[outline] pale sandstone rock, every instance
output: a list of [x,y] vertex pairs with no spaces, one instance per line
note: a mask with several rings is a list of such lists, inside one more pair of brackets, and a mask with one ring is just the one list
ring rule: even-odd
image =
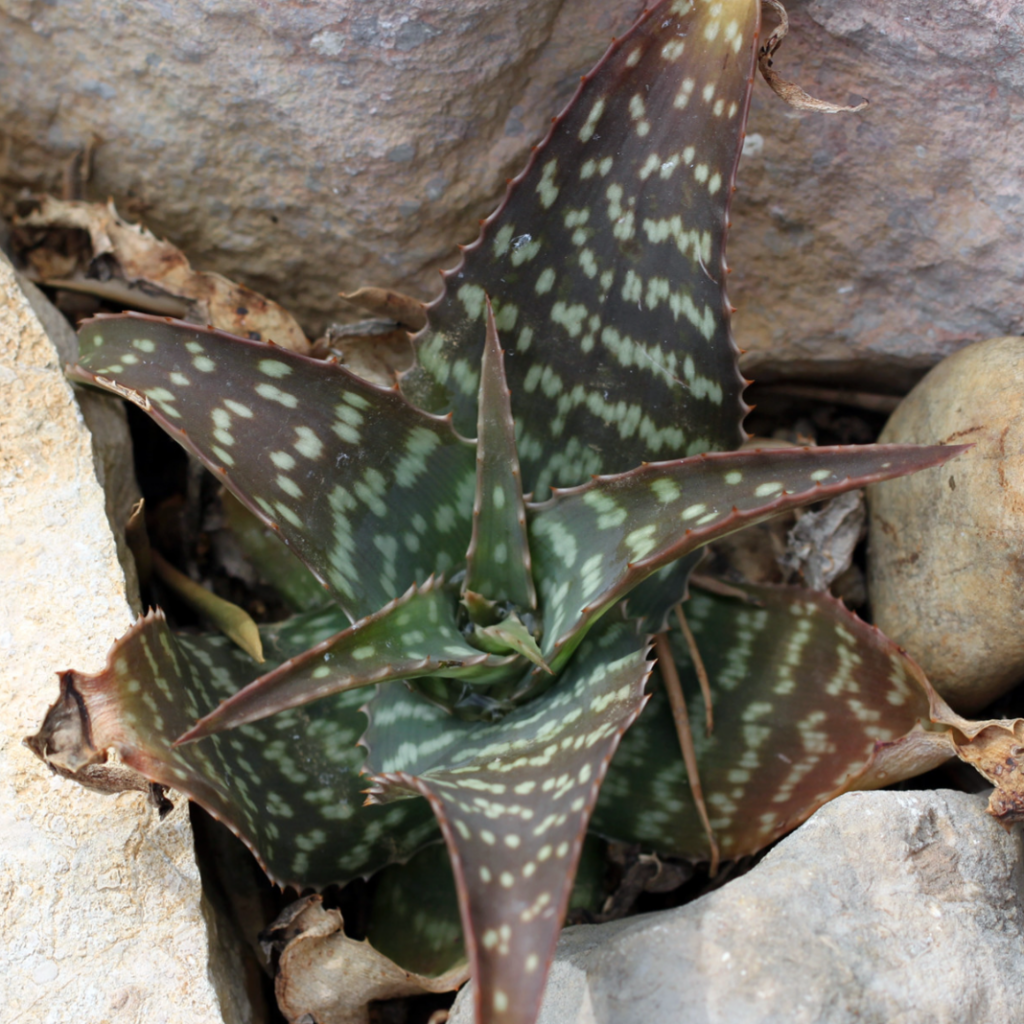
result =
[[875,625],[913,655],[942,696],[959,712],[975,712],[1024,679],[1024,336],[991,339],[960,351],[933,369],[896,409],[879,438],[881,442],[970,444],[975,447],[942,467],[870,487],[870,506],[869,587]]
[[[568,928],[561,939],[538,1024],[827,1024],[957,1024],[964,1021],[1017,1024],[1024,995],[1024,878],[1020,831],[1007,832],[985,813],[985,796],[940,792],[852,792],[827,805],[771,852],[756,869],[686,907],[602,925]],[[472,1024],[470,989],[461,991],[449,1024]]]
[[[94,134],[102,140],[88,197],[115,202],[182,247],[198,266],[244,281],[279,300],[314,333],[345,309],[335,293],[368,284],[396,287],[430,299],[439,287],[432,268],[455,263],[455,242],[469,242],[536,140],[612,35],[629,24],[643,0],[310,0],[301,4],[254,5],[244,0],[188,0],[143,6],[126,0],[84,0],[74,5],[0,0],[0,178],[9,194],[22,185],[59,187],[63,161]],[[1019,298],[1024,272],[1024,148],[1014,144],[1024,123],[1024,22],[1013,0],[971,0],[942,4],[905,0],[791,0],[792,32],[778,55],[777,70],[818,96],[844,102],[856,93],[873,101],[863,113],[832,116],[793,112],[757,83],[729,245],[736,330],[748,374],[764,382],[781,375],[859,383],[897,392],[965,342],[1024,330]]]
[[[134,619],[93,458],[93,442],[58,364],[58,353],[6,259],[0,256],[0,581],[0,708],[0,1003],[3,1019],[34,1024],[210,1024],[249,1021],[250,1010],[233,989],[224,958],[213,963],[186,802],[178,797],[176,809],[161,823],[140,792],[101,795],[53,775],[20,741],[35,730],[58,691],[56,672],[67,667],[99,670],[113,641]],[[109,441],[125,445],[124,421],[108,409],[93,416],[104,421],[106,474],[116,476]],[[111,514],[130,497],[131,485],[122,475],[113,491]],[[57,337],[66,325],[49,321]]]

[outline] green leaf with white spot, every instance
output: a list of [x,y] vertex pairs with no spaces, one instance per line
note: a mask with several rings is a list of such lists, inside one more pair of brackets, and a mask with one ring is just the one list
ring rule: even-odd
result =
[[418,853],[408,863],[392,865],[382,871],[376,879],[365,936],[373,947],[406,970],[430,977],[440,976],[466,960],[455,884],[447,849],[443,843],[434,843]]
[[486,338],[480,373],[477,436],[477,474],[472,536],[467,555],[467,570],[463,589],[483,596],[493,602],[507,602],[519,610],[536,609],[536,593],[532,576],[530,554],[526,532],[526,518],[508,387],[503,366],[503,356],[489,300],[485,298],[486,312]]
[[[107,748],[115,748],[123,761],[150,780],[186,793],[243,839],[275,881],[300,888],[348,881],[406,857],[438,832],[429,808],[420,801],[389,808],[363,806],[366,781],[360,774],[365,752],[356,745],[367,721],[361,709],[366,693],[347,692],[195,744],[175,747],[172,741],[202,713],[252,678],[260,669],[224,636],[173,636],[160,612],[150,612],[111,648],[107,666],[97,674],[63,673],[61,698],[48,715],[39,737],[51,763],[74,770],[89,762],[103,761]],[[270,662],[289,658],[337,631],[344,617],[335,607],[261,629],[265,655]]]
[[576,485],[592,474],[620,472],[644,462],[740,446],[743,384],[728,326],[724,250],[729,203],[740,152],[754,68],[760,4],[751,0],[716,3],[666,0],[653,6],[586,77],[523,173],[511,182],[505,199],[456,269],[445,274],[446,293],[428,308],[429,327],[417,338],[418,364],[402,380],[403,389],[417,405],[441,413],[453,410],[456,429],[468,434],[475,423],[486,295],[492,299],[499,332],[507,343],[506,366],[519,433],[524,490],[545,498],[549,485]]
[[[70,672],[36,748],[68,768],[98,760],[109,745],[149,778],[182,789],[236,829],[280,881],[319,885],[372,872],[438,838],[435,811],[450,851],[469,955],[477,975],[478,1024],[533,1024],[596,792],[621,735],[640,711],[648,665],[643,634],[684,591],[690,555],[699,545],[760,518],[861,484],[941,462],[957,450],[832,449],[687,457],[739,445],[745,404],[725,310],[723,244],[759,32],[758,0],[659,0],[588,76],[435,304],[401,390],[375,387],[339,367],[213,331],[151,317],[98,318],[86,324],[73,377],[132,400],[208,466],[307,566],[340,607],[260,630],[270,672],[246,690],[260,669],[221,638],[173,638],[158,614],[139,620],[96,676]],[[610,795],[634,804],[596,823],[607,832],[697,854],[673,729],[666,741],[664,714],[641,719],[654,737]],[[897,666],[840,639],[814,660],[794,649],[801,627],[780,613],[751,682],[762,703],[791,699],[784,666],[867,685],[859,662]],[[743,785],[790,820],[827,793],[813,782],[814,765],[798,778],[763,772],[777,787],[768,794],[736,774],[765,724],[752,697],[735,711],[720,709],[721,730],[744,743],[724,770],[725,800],[740,800]],[[694,599],[695,632],[722,645],[704,655],[724,681],[741,661],[750,627],[736,614],[705,630]],[[227,698],[218,716],[277,714],[180,747],[171,740]],[[879,701],[841,692],[834,709],[863,741]],[[360,807],[359,741],[385,806]],[[827,791],[864,750],[845,747],[823,766]],[[816,639],[832,620],[815,597],[797,599]],[[822,695],[813,696],[798,738],[804,755],[814,743]],[[895,767],[878,742],[860,785]],[[729,851],[763,839],[739,832]],[[365,683],[387,679],[363,706]],[[450,590],[427,582],[444,574]],[[715,797],[718,822],[729,808]]]
[[432,577],[421,587],[412,586],[401,598],[277,666],[222,702],[179,738],[181,743],[191,742],[336,694],[394,680],[428,676],[450,679],[522,675],[524,663],[520,657],[492,655],[468,644],[455,624],[455,596],[444,588],[443,581]]
[[847,490],[940,464],[964,451],[964,447],[868,445],[704,454],[672,463],[646,465],[623,475],[599,478],[589,484],[556,493],[548,502],[530,507],[530,539],[540,585],[544,622],[542,649],[549,665],[556,670],[564,664],[582,635],[609,608],[655,572],[714,539],[791,508],[820,501]]
[[473,446],[456,435],[448,421],[415,410],[395,391],[370,384],[339,366],[195,325],[137,314],[90,319],[81,329],[79,363],[68,371],[73,380],[96,385],[133,401],[185,448],[197,456],[262,522],[278,533],[354,620],[377,610],[414,584],[462,565],[469,540],[475,477]]
[[229,491],[225,490],[220,497],[225,522],[247,558],[263,581],[274,587],[294,612],[310,611],[322,607],[330,598],[308,569],[282,541],[280,537]]
[[655,633],[665,631],[673,607],[687,597],[690,574],[703,557],[703,550],[698,550],[666,565],[639,583],[628,595],[628,614],[637,620],[638,631]]
[[[732,859],[755,853],[801,823],[822,804],[849,789],[876,788],[931,769],[951,756],[952,748],[929,719],[929,690],[918,667],[893,643],[827,595],[792,587],[748,586],[743,588],[756,604],[696,591],[684,607],[711,684],[714,730],[707,736],[704,703],[687,645],[677,625],[671,632],[671,643],[689,711],[701,785],[723,859]],[[656,669],[650,703],[622,743],[605,781],[590,827],[605,836],[639,842],[663,854],[702,860],[709,856],[708,841],[693,803],[668,700]]]
[[[651,667],[646,659],[647,643],[625,623],[607,622],[589,636],[554,688],[493,724],[418,717],[412,751],[377,742],[410,708],[403,699],[373,710],[366,741],[370,751],[367,767],[374,772],[372,800],[389,800],[425,795],[437,815],[452,857],[475,988],[478,1021],[526,1024],[535,1020],[554,947],[567,906],[587,824],[603,775],[620,739],[644,705],[644,685]],[[387,764],[391,752],[408,765],[403,771]]]

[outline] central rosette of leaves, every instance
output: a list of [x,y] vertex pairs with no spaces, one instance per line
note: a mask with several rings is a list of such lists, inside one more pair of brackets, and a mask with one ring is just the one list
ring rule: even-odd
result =
[[554,675],[541,652],[542,625],[533,578],[525,508],[508,387],[492,309],[487,300],[487,334],[481,365],[478,411],[476,492],[473,510],[472,535],[466,557],[466,569],[452,578],[460,585],[457,623],[468,644],[492,656],[472,678],[445,678],[444,668],[463,668],[458,662],[439,666],[439,674],[413,679],[413,686],[426,697],[464,719],[497,720],[516,705],[544,690]]

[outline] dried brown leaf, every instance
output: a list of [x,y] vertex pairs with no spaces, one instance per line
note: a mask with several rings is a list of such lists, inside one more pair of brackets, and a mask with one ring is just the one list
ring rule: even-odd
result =
[[345,936],[342,916],[338,910],[324,910],[320,895],[311,895],[299,900],[286,909],[267,931],[267,938],[282,947],[274,985],[280,1009],[291,1024],[314,1019],[319,1024],[369,1024],[369,1002],[455,990],[469,978],[468,965],[462,964],[437,977],[428,977],[404,970],[365,941],[358,941]]
[[1024,719],[971,721],[963,718],[942,702],[941,707],[933,713],[933,719],[951,727],[951,742],[957,755],[980,772],[994,787],[988,806],[989,813],[1006,826],[1024,820]]
[[374,316],[390,319],[414,332],[426,326],[427,320],[425,304],[411,297],[390,289],[375,287],[364,287],[350,294],[341,293],[341,297],[358,308]]
[[[76,273],[67,260],[52,263],[53,274],[44,271],[41,283],[83,291],[126,304],[141,303],[138,308],[180,316],[183,307],[189,320],[258,340],[270,341],[296,352],[308,353],[310,345],[298,324],[284,308],[247,287],[232,282],[218,274],[194,271],[183,253],[168,242],[159,240],[143,227],[122,220],[113,205],[59,200],[45,195],[36,201],[34,210],[17,220],[18,227],[79,229],[89,234],[93,257],[111,256],[120,275],[102,282],[86,276],[81,265]],[[165,304],[155,311],[153,302]],[[146,294],[156,288],[158,295]]]
[[864,534],[866,517],[863,491],[857,490],[845,493],[830,501],[820,511],[803,513],[788,535],[786,552],[779,561],[784,567],[799,573],[810,589],[822,592],[851,565],[855,548]]
[[354,325],[338,325],[329,327],[324,338],[318,341],[316,348],[323,348],[326,353],[336,355],[345,367],[365,380],[387,387],[394,386],[397,375],[412,367],[414,355],[409,333],[404,327],[380,321],[365,321]]
[[782,78],[773,68],[773,59],[775,54],[788,32],[788,14],[780,0],[762,0],[762,5],[780,17],[780,24],[768,37],[758,53],[758,67],[766,83],[788,105],[797,109],[825,113],[856,112],[865,108],[870,104],[866,100],[854,106],[844,106],[821,100],[806,93],[801,87]]

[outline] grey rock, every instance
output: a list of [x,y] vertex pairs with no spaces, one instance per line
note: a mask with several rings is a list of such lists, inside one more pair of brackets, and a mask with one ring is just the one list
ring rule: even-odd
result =
[[197,265],[264,288],[300,317],[314,336],[345,309],[336,294],[366,285],[399,286],[429,299],[438,289],[437,267],[457,262],[456,243],[470,241],[539,136],[616,34],[621,34],[643,6],[643,0],[312,0],[291,4],[253,4],[245,0],[185,0],[172,4],[139,4],[131,0],[87,0],[71,6],[0,0],[0,178],[8,199],[25,185],[59,191],[67,162],[94,137],[101,140],[85,198],[114,198],[120,210],[178,244]]
[[[748,874],[683,908],[608,924],[567,929],[560,940],[539,1024],[824,1024],[958,1024],[963,1021],[1018,1024],[1024,999],[1024,877],[1020,831],[1007,832],[985,813],[984,796],[939,792],[852,792],[825,806]],[[449,1024],[471,1024],[471,990],[461,991]]]
[[910,0],[800,0],[788,3],[792,28],[775,61],[776,70],[814,95],[845,104],[854,96],[869,97],[872,106],[860,113],[829,116],[788,110],[759,81],[756,86],[732,219],[730,300],[740,309],[733,323],[739,345],[747,350],[743,370],[760,383],[780,377],[845,382],[899,394],[945,356],[968,343],[993,336],[1024,333],[1019,295],[1024,277],[1024,149],[1007,141],[1024,126],[1024,23],[1017,5],[1000,0],[934,4]]
[[[372,283],[431,298],[438,288],[434,268],[456,263],[455,242],[469,242],[536,140],[613,35],[626,28],[644,0],[322,0],[293,4],[182,0],[177,4],[141,5],[130,0],[85,0],[73,5],[0,0],[0,185],[9,198],[22,187],[59,189],[65,163],[94,136],[101,140],[86,197],[106,200],[180,246],[200,266],[243,281],[284,303],[314,336],[343,310],[335,294]],[[736,331],[748,374],[764,382],[783,376],[900,390],[967,341],[1024,331],[1021,309],[1024,148],[1012,144],[1024,123],[1024,23],[1007,0],[923,4],[916,0],[791,0],[792,31],[775,62],[780,73],[826,99],[868,96],[873,104],[863,113],[831,116],[793,111],[757,82],[729,243]]]

